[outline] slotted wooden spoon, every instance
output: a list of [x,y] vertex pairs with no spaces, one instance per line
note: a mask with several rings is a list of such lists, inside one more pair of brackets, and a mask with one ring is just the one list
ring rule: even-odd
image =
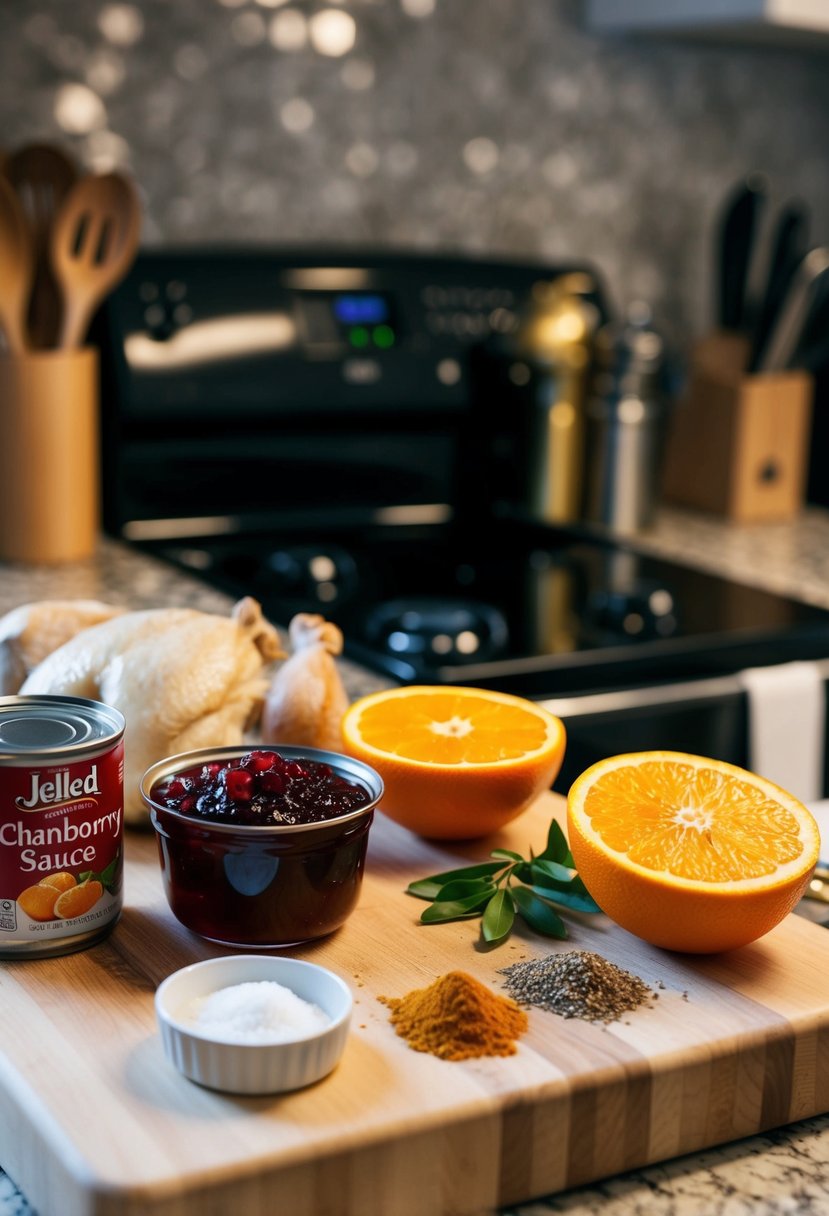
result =
[[54,218],[65,197],[77,178],[77,170],[73,161],[59,148],[46,144],[27,144],[8,155],[4,173],[16,191],[29,227],[35,262],[34,280],[28,311],[28,327],[31,344],[37,348],[49,347],[55,344],[60,314],[60,300],[57,286],[49,262],[49,241]]
[[28,344],[25,321],[34,269],[34,258],[27,224],[17,195],[5,177],[0,176],[0,326],[4,332],[8,349],[12,354],[19,354],[27,349]]
[[85,338],[94,313],[102,301],[124,276],[134,260],[140,236],[140,203],[136,189],[132,182],[120,173],[86,176],[78,180],[67,195],[54,223],[50,245],[52,267],[62,295],[63,311],[57,345],[64,349],[80,346]]

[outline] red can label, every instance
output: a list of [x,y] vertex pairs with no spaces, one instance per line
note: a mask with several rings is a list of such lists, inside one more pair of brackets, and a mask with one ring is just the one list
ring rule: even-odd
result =
[[35,947],[103,929],[120,915],[122,899],[123,855],[123,744],[122,740],[94,755],[45,765],[19,763],[0,765],[0,952],[7,944],[29,942]]

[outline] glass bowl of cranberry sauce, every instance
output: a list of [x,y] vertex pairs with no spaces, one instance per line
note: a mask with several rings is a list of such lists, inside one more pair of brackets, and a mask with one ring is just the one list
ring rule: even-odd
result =
[[384,787],[381,778],[369,765],[337,753],[298,747],[255,748],[238,746],[195,751],[171,757],[150,767],[141,780],[141,792],[155,830],[165,893],[174,916],[190,930],[222,944],[262,949],[290,945],[325,936],[341,926],[357,903],[362,881],[370,826]]

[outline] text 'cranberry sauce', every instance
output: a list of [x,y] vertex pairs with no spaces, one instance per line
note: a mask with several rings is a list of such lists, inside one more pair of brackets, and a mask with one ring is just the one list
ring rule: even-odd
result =
[[336,773],[328,764],[309,759],[289,759],[272,750],[259,749],[225,762],[211,761],[174,774],[153,787],[152,797],[162,805],[190,817],[244,826],[275,826],[319,823],[349,814],[369,804],[372,798],[366,789]]

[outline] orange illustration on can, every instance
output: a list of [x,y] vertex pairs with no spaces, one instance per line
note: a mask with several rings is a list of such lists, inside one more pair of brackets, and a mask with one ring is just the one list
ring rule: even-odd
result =
[[56,955],[82,949],[102,939],[113,928],[122,908],[123,846],[123,716],[114,708],[83,698],[32,696],[0,698],[0,958]]

